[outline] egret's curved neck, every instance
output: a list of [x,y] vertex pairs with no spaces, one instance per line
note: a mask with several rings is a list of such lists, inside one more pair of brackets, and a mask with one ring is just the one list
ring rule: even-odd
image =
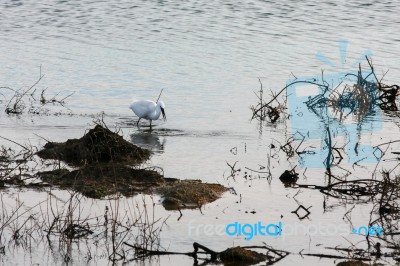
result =
[[158,103],[156,107],[156,114],[157,118],[160,116],[161,112],[161,107],[159,103]]
[[156,106],[156,107],[151,118],[152,120],[156,120],[160,117],[161,111],[160,103],[159,102]]

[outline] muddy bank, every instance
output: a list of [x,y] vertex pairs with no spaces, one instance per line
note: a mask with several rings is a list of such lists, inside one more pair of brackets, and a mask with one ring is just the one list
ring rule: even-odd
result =
[[199,207],[207,203],[215,201],[228,189],[218,184],[207,184],[197,180],[186,180],[182,181],[171,178],[166,178],[155,170],[135,168],[150,157],[150,152],[124,140],[123,137],[102,126],[98,125],[79,139],[70,139],[63,143],[48,142],[41,151],[36,154],[43,159],[50,159],[63,161],[77,168],[73,170],[61,169],[39,172],[35,175],[45,183],[62,188],[75,190],[90,198],[100,198],[117,193],[127,196],[131,196],[137,193],[156,193],[162,195],[164,207],[169,210],[183,208]]
[[164,196],[163,205],[167,210],[171,210],[180,208],[184,208],[199,207],[207,203],[212,202],[220,198],[222,194],[228,190],[227,188],[219,184],[211,184],[203,183],[199,180],[186,180],[170,183],[168,185],[159,187],[154,191]]
[[120,164],[111,164],[107,163],[102,165],[88,165],[76,170],[70,171],[66,169],[61,169],[52,171],[40,172],[37,174],[43,181],[55,186],[62,188],[71,188],[90,198],[101,198],[118,192],[125,196],[130,196],[140,192],[151,192],[152,188],[163,185],[165,182],[164,178],[158,173],[156,171],[140,169],[136,169]]
[[48,142],[43,149],[36,153],[38,156],[44,159],[49,159],[60,160],[74,166],[80,166],[95,163],[106,163],[111,162],[131,164],[137,164],[149,159],[150,155],[149,151],[141,148],[123,139],[123,137],[100,125],[96,125],[93,129],[89,130],[81,139],[70,139],[63,143]]
[[120,193],[125,196],[131,196],[140,193],[153,193],[160,194],[163,198],[162,204],[168,210],[175,210],[181,208],[196,208],[216,200],[228,189],[221,185],[203,183],[198,180],[180,180],[169,178],[165,178],[156,171],[144,169],[134,169],[128,166],[117,164],[106,164],[102,165],[89,165],[76,170],[70,171],[66,169],[62,169],[37,173],[38,176],[45,182],[58,187],[68,189],[72,189],[90,198],[100,198],[117,193]]
[[269,256],[261,253],[240,247],[232,247],[234,248],[229,248],[222,252],[220,254],[221,261],[226,265],[251,265],[266,261],[267,260],[273,258]]

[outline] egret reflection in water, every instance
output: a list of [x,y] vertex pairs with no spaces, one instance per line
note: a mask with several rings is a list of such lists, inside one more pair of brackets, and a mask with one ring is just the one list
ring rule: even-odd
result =
[[157,152],[161,153],[164,151],[166,140],[165,136],[160,141],[160,137],[151,133],[152,132],[138,132],[130,135],[131,140],[134,144],[139,146],[150,150],[153,152]]

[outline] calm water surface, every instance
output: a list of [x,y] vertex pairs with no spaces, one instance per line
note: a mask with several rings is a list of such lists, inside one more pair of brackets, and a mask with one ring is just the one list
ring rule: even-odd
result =
[[[272,126],[261,126],[255,121],[250,121],[251,113],[249,106],[256,103],[254,92],[259,89],[258,76],[262,80],[264,88],[276,90],[283,87],[294,76],[318,76],[322,69],[328,73],[351,69],[353,63],[370,48],[378,75],[390,70],[384,78],[392,84],[400,82],[400,69],[398,61],[400,50],[400,36],[396,30],[400,26],[399,5],[394,1],[242,1],[99,1],[5,0],[0,5],[0,85],[19,89],[33,84],[39,76],[40,67],[44,77],[37,88],[46,89],[49,95],[61,91],[64,96],[74,92],[67,105],[75,116],[34,116],[10,117],[0,112],[0,135],[21,142],[30,141],[39,146],[45,143],[34,134],[57,141],[72,137],[80,137],[92,121],[91,115],[105,111],[109,124],[121,127],[126,138],[153,150],[155,154],[148,164],[163,167],[166,176],[184,179],[194,178],[234,187],[243,198],[238,204],[239,195],[226,194],[221,200],[205,206],[202,214],[198,211],[185,211],[182,219],[178,222],[179,213],[165,211],[159,204],[156,211],[160,217],[172,216],[169,226],[162,232],[163,244],[173,250],[191,250],[193,241],[201,242],[218,251],[233,245],[261,245],[264,240],[269,244],[296,253],[303,249],[313,253],[324,252],[323,246],[348,245],[341,237],[331,237],[299,235],[285,238],[255,239],[251,241],[220,235],[210,236],[188,232],[191,224],[228,224],[235,220],[252,223],[259,221],[309,224],[344,223],[342,217],[352,205],[334,208],[325,214],[322,208],[323,195],[316,191],[304,191],[294,198],[297,190],[285,189],[278,179],[282,172],[295,166],[296,160],[289,162],[283,158],[273,163],[274,178],[270,185],[265,179],[245,180],[244,167],[255,169],[267,163],[268,146],[275,140],[283,141],[292,133],[287,122]],[[163,87],[162,99],[166,104],[167,122],[157,122],[157,130],[151,135],[133,126],[135,119],[128,107],[132,99],[156,99]],[[384,116],[384,127],[379,133],[361,137],[376,143],[397,138],[399,131],[395,121]],[[368,223],[370,207],[360,205],[354,210],[353,218],[356,223],[363,224]],[[311,219],[300,221],[292,212],[300,204],[313,206]],[[42,255],[17,259],[19,265],[56,263],[50,259],[42,259]],[[189,258],[166,257],[152,263],[176,265],[176,259],[183,265],[193,263]],[[323,170],[310,170],[306,182],[324,184]],[[236,181],[228,178],[230,170],[226,163],[233,164],[236,160],[242,172]],[[347,57],[342,65],[338,43],[339,39],[348,39]],[[334,261],[304,258],[306,265],[334,265]],[[20,197],[28,201],[42,197],[32,192],[20,192]],[[315,58],[318,50],[337,66],[330,66]],[[277,265],[293,265],[301,257],[291,255]],[[357,172],[359,179],[368,175],[368,169],[362,169]],[[349,236],[352,243],[363,239]],[[236,146],[237,154],[230,152]],[[100,260],[105,266],[108,260]],[[6,257],[4,263],[11,262]]]

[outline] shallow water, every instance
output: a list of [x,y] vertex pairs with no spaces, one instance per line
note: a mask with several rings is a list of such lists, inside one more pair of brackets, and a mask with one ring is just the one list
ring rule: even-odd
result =
[[[353,64],[370,48],[378,76],[388,71],[385,78],[391,84],[400,83],[400,68],[396,57],[400,51],[400,39],[396,31],[400,23],[399,6],[393,1],[374,2],[356,1],[281,1],[277,3],[269,1],[220,1],[208,2],[190,1],[183,3],[168,1],[48,1],[5,1],[0,6],[0,85],[17,89],[26,88],[36,82],[40,71],[45,75],[37,89],[47,89],[47,95],[75,93],[67,100],[70,111],[61,108],[67,115],[36,116],[32,115],[9,116],[0,111],[0,135],[22,143],[30,142],[40,147],[46,142],[37,136],[57,141],[80,136],[92,123],[93,115],[105,111],[108,124],[120,126],[125,138],[154,151],[154,155],[146,165],[162,167],[166,176],[183,179],[193,178],[234,187],[240,196],[227,193],[219,200],[204,207],[203,212],[188,209],[178,222],[179,212],[166,212],[158,203],[156,212],[161,218],[171,214],[169,225],[162,233],[162,243],[171,250],[192,250],[192,242],[197,241],[216,250],[222,250],[232,245],[261,245],[264,240],[270,245],[297,253],[303,249],[311,253],[326,252],[323,247],[349,243],[337,236],[305,236],[301,234],[284,238],[256,238],[250,241],[217,234],[207,235],[199,229],[199,234],[191,232],[191,224],[225,225],[239,219],[241,223],[272,222],[282,221],[287,224],[345,224],[342,217],[352,205],[334,208],[325,213],[322,208],[323,196],[318,191],[304,190],[293,199],[298,190],[284,188],[278,178],[283,171],[298,164],[297,158],[288,162],[283,156],[271,163],[273,177],[272,184],[244,167],[256,170],[267,164],[270,143],[282,142],[294,132],[288,120],[273,126],[261,125],[255,121],[250,121],[251,113],[249,106],[255,104],[257,99],[253,92],[259,89],[258,76],[266,89],[280,90],[294,76],[319,76],[322,69],[329,73],[354,69]],[[157,99],[161,88],[165,88],[161,97],[166,104],[167,122],[157,121],[155,131],[148,133],[146,127],[136,128],[136,121],[128,107],[132,99]],[[398,119],[382,114],[383,128],[377,132],[362,134],[361,142],[377,144],[398,138]],[[292,255],[283,260],[277,265],[291,265],[301,259],[308,265],[334,265],[332,261]],[[299,177],[302,183],[325,184],[324,169],[307,169],[307,175]],[[353,223],[361,225],[368,223],[370,206],[359,204],[352,214]],[[306,206],[312,206],[310,219],[300,221],[291,211],[297,208],[297,201]],[[176,260],[183,264],[192,263],[190,259],[178,257],[163,257],[153,262],[161,265],[176,264]],[[52,264],[54,259],[42,259],[40,251],[31,259],[18,261],[20,265],[29,263]],[[346,57],[343,65],[339,47],[340,38],[348,41]],[[371,168],[357,168],[352,174],[360,179],[370,175]],[[19,194],[27,202],[38,200],[36,193],[24,191]],[[230,167],[236,162],[241,171],[235,179],[229,177]],[[329,65],[315,58],[318,50],[334,63]],[[349,234],[348,239],[354,243],[364,238]],[[8,91],[1,90],[0,100],[6,101]],[[2,259],[6,266],[10,261],[10,256]],[[102,258],[96,263],[107,264],[107,259]],[[1,144],[14,145],[2,139]]]

